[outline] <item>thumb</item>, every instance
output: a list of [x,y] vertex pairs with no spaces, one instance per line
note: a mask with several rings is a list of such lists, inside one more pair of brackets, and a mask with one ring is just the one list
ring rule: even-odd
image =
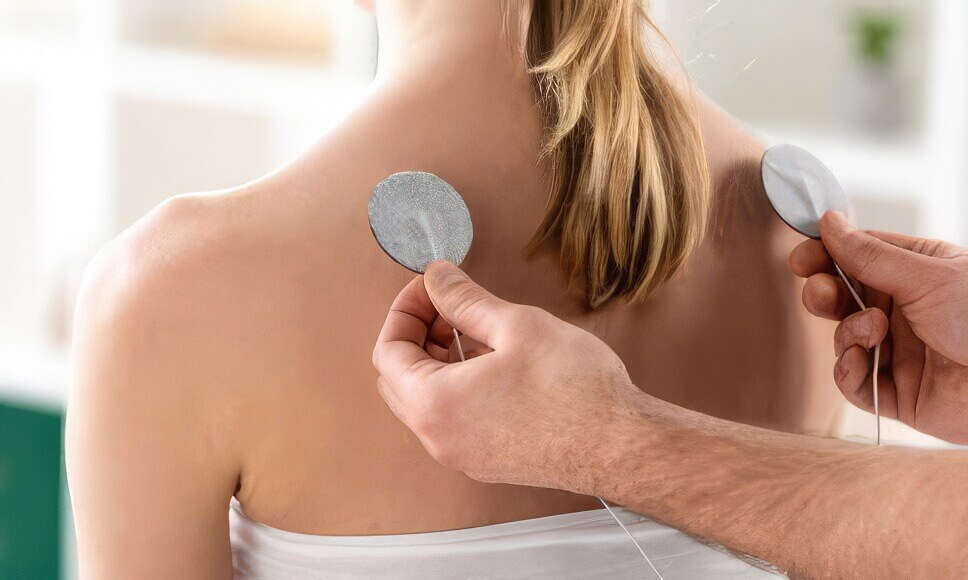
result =
[[428,266],[424,275],[424,281],[427,292],[436,309],[444,319],[454,327],[476,340],[493,347],[494,341],[504,320],[512,305],[496,297],[477,284],[455,265],[445,261],[436,261]]
[[824,215],[820,223],[821,236],[825,247],[835,262],[841,266],[847,274],[853,276],[866,286],[887,293],[903,303],[914,301],[927,279],[933,265],[930,258],[894,245],[853,227],[842,212],[831,211]]

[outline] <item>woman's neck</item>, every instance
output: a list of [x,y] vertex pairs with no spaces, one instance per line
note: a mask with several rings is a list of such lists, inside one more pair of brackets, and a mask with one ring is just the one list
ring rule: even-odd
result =
[[409,85],[419,90],[421,80],[431,77],[438,80],[443,78],[455,83],[495,82],[507,86],[509,79],[526,77],[526,64],[523,49],[523,30],[531,0],[378,0],[377,5],[377,20],[379,32],[379,62],[376,83],[380,85]]
[[[453,178],[459,177],[482,188],[498,180],[506,190],[509,180],[515,180],[515,188],[542,188],[543,170],[540,158],[543,135],[542,121],[521,41],[511,36],[521,30],[519,6],[530,6],[530,0],[377,0],[377,15],[380,38],[380,59],[377,76],[367,94],[346,119],[279,176],[296,179],[323,174],[373,173],[360,178],[369,183],[375,175],[417,168]],[[358,167],[348,168],[345,159],[361,160]],[[508,5],[507,23],[503,8]]]

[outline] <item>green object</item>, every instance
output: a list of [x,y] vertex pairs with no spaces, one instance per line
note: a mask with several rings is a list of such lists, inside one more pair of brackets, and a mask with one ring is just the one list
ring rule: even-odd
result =
[[855,19],[855,31],[859,53],[866,61],[878,64],[885,64],[892,59],[896,42],[899,36],[900,28],[898,18],[890,14],[870,13],[859,13]]
[[0,403],[0,579],[57,579],[60,573],[61,521],[60,522],[62,437],[63,420],[60,414],[36,410]]

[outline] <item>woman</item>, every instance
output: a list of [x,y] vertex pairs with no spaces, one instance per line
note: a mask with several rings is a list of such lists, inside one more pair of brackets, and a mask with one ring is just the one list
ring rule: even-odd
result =
[[[232,191],[172,198],[110,244],[90,266],[78,307],[73,384],[67,426],[69,476],[78,537],[79,561],[84,577],[143,576],[213,577],[231,575],[233,547],[239,575],[269,570],[370,574],[374,569],[339,568],[344,552],[308,555],[313,536],[388,536],[384,555],[400,548],[391,535],[470,528],[597,509],[596,500],[555,491],[481,484],[437,465],[383,404],[369,357],[387,307],[412,276],[386,257],[372,239],[365,214],[370,191],[390,173],[407,170],[430,171],[452,183],[466,198],[475,226],[475,244],[464,266],[475,279],[510,301],[534,304],[599,335],[624,358],[635,383],[668,401],[733,420],[794,431],[828,429],[833,403],[801,390],[809,369],[794,283],[781,262],[793,242],[768,207],[757,180],[761,144],[709,103],[700,101],[697,114],[687,87],[661,71],[641,39],[647,23],[636,0],[387,0],[376,3],[381,42],[379,73],[368,96],[341,124],[296,162],[276,174]],[[305,547],[262,558],[255,535]],[[411,569],[383,568],[385,575],[419,573]],[[234,533],[227,513],[233,497]]]

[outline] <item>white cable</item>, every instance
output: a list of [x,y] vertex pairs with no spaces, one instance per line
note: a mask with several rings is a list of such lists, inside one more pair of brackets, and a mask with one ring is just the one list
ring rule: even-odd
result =
[[[881,445],[881,428],[879,410],[879,401],[878,376],[880,360],[881,344],[875,345],[872,376],[873,396],[873,404],[876,423],[876,445]],[[862,311],[868,308],[856,290],[839,265],[834,263],[835,268],[837,272],[846,285],[849,291]]]
[[[643,549],[639,544],[634,537],[613,511],[609,505],[601,498],[597,498],[602,504],[608,512],[623,530],[641,554],[649,566],[660,580],[664,580],[662,576],[655,567]],[[465,354],[462,347],[459,334],[455,327],[453,332],[458,353],[461,361],[466,361]]]
[[459,334],[456,328],[453,328],[453,332],[457,349],[460,359],[462,362],[466,361],[465,354],[462,347]]
[[876,420],[876,445],[881,445],[881,427],[879,411],[878,372],[880,361],[881,347],[879,343],[874,350],[874,369],[872,374],[873,388],[873,400],[874,412]]
[[601,498],[597,498],[630,539],[657,577],[661,580],[663,580],[663,578],[651,561],[641,546],[630,532],[625,525],[617,516],[608,504]]

